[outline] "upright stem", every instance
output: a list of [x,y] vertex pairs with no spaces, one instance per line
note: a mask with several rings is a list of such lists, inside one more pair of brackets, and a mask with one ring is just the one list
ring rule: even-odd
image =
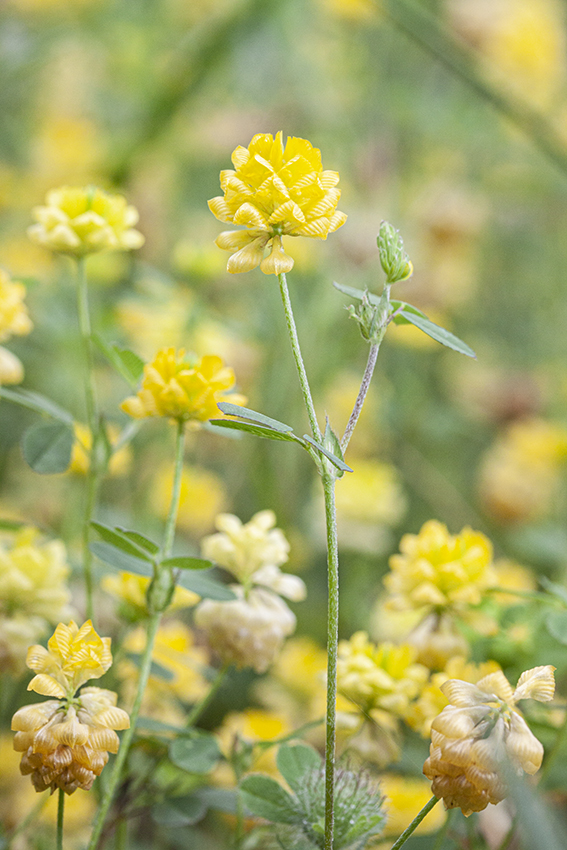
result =
[[312,431],[313,437],[317,440],[321,440],[321,433],[318,424],[309,384],[301,352],[294,318],[285,273],[278,274],[280,290],[293,354],[299,375],[299,378],[304,400]]
[[435,795],[428,802],[420,811],[392,846],[390,850],[399,850],[427,815],[433,808],[439,800]]
[[[120,781],[122,772],[135,732],[144,694],[151,670],[153,647],[163,611],[153,611],[148,619],[146,645],[141,659],[138,686],[134,703],[130,715],[130,726],[123,735],[117,757],[95,821],[93,831],[87,850],[96,850],[115,793]],[[180,422],[177,429],[174,478],[170,508],[166,523],[162,553],[164,558],[170,556],[173,545],[179,500],[185,433],[184,424]]]
[[88,620],[94,618],[93,601],[92,555],[89,548],[90,536],[90,523],[95,511],[100,481],[99,461],[96,455],[99,432],[99,420],[93,363],[91,330],[88,299],[88,290],[85,257],[77,260],[77,306],[80,332],[82,340],[85,377],[85,389],[87,421],[91,436],[91,448],[86,477],[86,492],[84,512],[82,541],[83,545],[83,562],[86,591],[86,611]]
[[338,634],[339,596],[338,551],[335,497],[335,479],[329,475],[324,475],[323,480],[327,534],[328,566],[328,608],[327,631],[327,697],[326,720],[325,773],[325,829],[324,846],[325,850],[333,850],[334,816],[334,788],[336,733],[337,654]]
[[380,345],[379,343],[373,343],[370,348],[367,363],[357,398],[343,436],[341,440],[341,450],[345,452],[361,412],[370,384],[376,363]]
[[195,724],[203,712],[210,703],[218,691],[224,680],[230,665],[227,663],[220,668],[209,690],[201,700],[194,705],[187,717],[186,726],[191,727]]
[[57,850],[63,850],[63,833],[64,815],[65,793],[63,789],[59,788],[57,820]]

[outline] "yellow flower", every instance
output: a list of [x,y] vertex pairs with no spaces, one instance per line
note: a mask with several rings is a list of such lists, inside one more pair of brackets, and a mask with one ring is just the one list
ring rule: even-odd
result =
[[33,209],[33,215],[37,223],[28,228],[28,236],[35,242],[53,251],[80,257],[103,250],[132,250],[143,246],[144,236],[132,227],[138,222],[138,211],[132,206],[127,205],[126,199],[120,195],[111,195],[95,187],[64,187],[48,192],[45,206],[38,206]]
[[3,346],[0,346],[0,386],[5,385],[12,385],[21,383],[24,378],[24,368],[22,363],[19,358]]
[[27,689],[48,696],[61,697],[21,707],[12,717],[12,730],[16,732],[13,749],[23,753],[19,769],[25,775],[30,774],[36,792],[59,787],[70,795],[78,788],[89,790],[96,776],[100,774],[108,759],[108,752],[118,752],[119,740],[115,730],[129,728],[129,718],[126,712],[116,707],[116,693],[96,687],[83,688],[77,696],[75,691],[89,679],[101,677],[111,667],[110,638],[100,638],[89,620],[80,628],[72,621],[67,626],[60,622],[48,643],[48,649],[38,645],[29,647],[27,665],[36,672]]
[[[293,728],[285,714],[280,711],[271,711],[260,708],[249,707],[240,712],[232,712],[226,715],[217,733],[220,749],[228,759],[233,748],[239,740],[251,745],[264,741],[273,741],[290,734]],[[277,746],[268,749],[256,748],[249,769],[266,773],[276,776],[278,772],[276,764]],[[225,765],[221,763],[215,772],[214,780],[216,784],[234,787],[234,775],[232,770],[226,772]]]
[[[384,832],[385,836],[398,837],[412,820],[416,812],[423,808],[431,796],[429,785],[425,779],[397,775],[388,773],[380,776],[380,790],[386,795],[385,805],[387,813],[387,820]],[[443,825],[446,815],[441,807],[435,807],[420,824],[415,831],[416,835],[424,835],[433,833]]]
[[60,540],[44,541],[36,529],[28,527],[15,534],[7,533],[0,535],[0,670],[10,670],[19,673],[31,643],[40,639],[49,625],[70,614],[70,593],[66,583],[69,573],[65,546]]
[[[210,531],[214,525],[215,518],[226,505],[228,496],[222,479],[214,473],[201,467],[191,466],[184,466],[182,470],[180,496],[177,525],[197,538]],[[151,494],[152,503],[157,513],[165,519],[168,513],[171,496],[173,475],[170,463],[159,469]]]
[[340,641],[338,650],[337,673],[337,687],[340,692],[367,713],[375,709],[381,709],[399,717],[405,714],[411,700],[415,698],[427,679],[428,671],[423,665],[415,663],[416,651],[413,647],[404,644],[397,646],[390,643],[372,644],[365,632],[360,631],[354,634],[349,641]]
[[159,350],[153,362],[145,366],[142,386],[137,395],[127,398],[120,407],[129,415],[136,419],[154,416],[161,416],[180,421],[203,422],[222,415],[217,406],[218,402],[227,401],[238,404],[244,404],[243,397],[232,394],[227,396],[226,391],[234,387],[235,379],[233,370],[225,366],[221,358],[213,355],[204,356],[195,365],[185,361],[185,350],[181,349],[177,353],[173,347]]
[[320,694],[324,684],[327,665],[327,652],[308,636],[297,637],[293,638],[286,643],[272,669],[272,676],[302,701],[309,701]]
[[[341,193],[336,187],[340,178],[337,172],[323,171],[320,151],[306,140],[289,136],[284,149],[281,130],[275,138],[270,134],[256,134],[247,149],[239,145],[231,155],[235,170],[223,170],[220,179],[224,197],[216,197],[209,201],[209,207],[219,221],[245,226],[244,230],[222,232],[215,242],[219,247],[232,253],[227,268],[230,273],[247,272],[259,266],[265,274],[277,274],[290,271],[295,263],[283,250],[282,236],[305,236],[324,239],[346,222],[346,215],[336,210]],[[265,247],[269,247],[269,255],[264,259]]]
[[[69,471],[81,475],[86,475],[90,465],[90,454],[92,447],[92,434],[88,426],[75,421],[74,426],[75,439],[73,446]],[[128,473],[132,460],[132,454],[130,446],[124,445],[119,449],[113,452],[108,463],[108,471],[111,476],[122,476]],[[107,428],[108,437],[111,445],[115,444],[120,435],[120,430],[111,424]]]
[[[133,620],[147,615],[147,590],[150,583],[149,577],[123,572],[103,576],[101,583],[102,589],[122,602],[126,604],[128,612]],[[199,597],[194,593],[178,585],[176,585],[168,611],[194,606],[199,601]]]
[[11,280],[10,276],[2,269],[0,269],[0,341],[4,342],[14,335],[26,335],[32,330],[33,326],[28,314],[27,308],[24,302],[26,292],[23,284]]
[[457,535],[450,535],[446,526],[435,520],[426,522],[417,535],[405,534],[400,543],[401,554],[390,557],[390,571],[383,580],[390,595],[388,604],[397,610],[420,609],[440,612],[448,609],[460,611],[481,602],[483,591],[494,583],[494,575],[492,567],[492,544],[483,534],[466,527]]
[[440,687],[450,704],[432,722],[430,754],[424,765],[424,773],[432,782],[432,793],[443,799],[446,808],[460,807],[466,817],[475,811],[481,811],[490,803],[496,804],[506,797],[507,789],[501,768],[508,763],[517,771],[535,774],[541,765],[543,757],[543,746],[533,734],[515,705],[519,700],[529,698],[547,702],[553,698],[555,687],[553,672],[555,668],[549,665],[534,668],[521,674],[515,692],[501,671],[489,674],[474,684],[451,678]]

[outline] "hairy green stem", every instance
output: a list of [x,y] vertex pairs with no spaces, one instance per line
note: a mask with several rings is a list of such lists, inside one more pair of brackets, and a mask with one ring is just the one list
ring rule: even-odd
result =
[[318,423],[308,380],[300,348],[298,336],[285,274],[281,273],[278,277],[287,326],[294,358],[298,372],[302,392],[314,439],[321,441],[321,434]]
[[65,794],[63,788],[59,788],[58,797],[57,822],[57,835],[56,844],[57,850],[63,850],[63,834],[64,816]]
[[338,548],[335,499],[335,478],[331,475],[323,475],[323,481],[327,535],[328,574],[327,664],[326,744],[325,749],[325,827],[324,846],[325,850],[333,850],[334,820],[334,791],[335,769],[336,730],[337,655],[338,635],[339,595]]
[[439,797],[433,796],[417,815],[392,846],[390,850],[399,850],[427,815],[439,801]]
[[217,675],[213,681],[209,690],[203,698],[193,706],[186,720],[186,726],[191,727],[195,724],[203,712],[208,706],[220,688],[231,665],[227,663],[217,671]]
[[380,345],[378,342],[371,345],[365,370],[358,395],[343,436],[341,440],[341,450],[345,452],[361,412],[370,384],[376,363]]
[[94,619],[93,594],[92,556],[89,548],[90,536],[90,524],[95,512],[100,482],[100,465],[98,456],[98,444],[100,427],[95,380],[92,347],[92,337],[88,299],[88,288],[86,272],[86,261],[84,257],[77,260],[77,309],[82,342],[85,377],[85,393],[87,422],[91,435],[91,444],[86,475],[86,492],[84,510],[82,540],[84,577],[86,589],[86,613],[88,619]]
[[[93,831],[87,850],[97,850],[109,810],[120,781],[122,773],[135,732],[144,694],[150,674],[152,661],[152,654],[156,636],[161,621],[162,611],[158,610],[151,613],[148,620],[145,650],[141,658],[138,685],[135,699],[130,715],[130,726],[123,735],[117,757],[94,824]],[[174,477],[170,509],[168,515],[164,535],[163,556],[168,557],[172,551],[179,503],[180,485],[185,437],[185,429],[181,421],[177,429]]]

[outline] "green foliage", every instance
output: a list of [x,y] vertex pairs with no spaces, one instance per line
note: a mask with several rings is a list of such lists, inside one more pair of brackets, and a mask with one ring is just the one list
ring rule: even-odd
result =
[[65,472],[69,467],[74,440],[74,431],[67,423],[59,422],[41,422],[27,429],[22,439],[22,449],[25,460],[34,471],[41,474],[53,474]]
[[200,570],[210,568],[213,563],[209,560],[195,557],[181,556],[182,557],[172,557],[161,561],[161,565],[172,569],[191,570]]
[[182,587],[192,591],[202,597],[220,601],[232,601],[236,599],[236,596],[230,587],[214,579],[208,571],[194,570],[181,571],[177,579],[176,583]]
[[152,818],[160,825],[172,828],[182,827],[192,825],[199,822],[205,816],[207,809],[206,803],[197,795],[189,795],[187,796],[170,798],[163,802],[155,804],[151,809]]
[[221,753],[216,739],[212,734],[200,733],[188,738],[179,738],[171,742],[169,749],[169,756],[172,762],[177,766],[190,773],[205,774],[213,769],[221,757]]
[[126,348],[121,348],[115,344],[109,344],[98,334],[93,334],[93,340],[117,372],[132,388],[136,388],[143,373],[144,363],[139,356],[132,351]]
[[73,424],[73,416],[54,402],[37,392],[19,388],[17,389],[9,389],[5,387],[0,387],[0,399],[2,398],[38,413],[47,415],[69,425]]

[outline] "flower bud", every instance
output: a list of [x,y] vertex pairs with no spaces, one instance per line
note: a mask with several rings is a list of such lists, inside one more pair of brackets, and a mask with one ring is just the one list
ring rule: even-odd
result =
[[409,258],[404,249],[402,237],[399,232],[391,225],[387,222],[383,221],[380,227],[377,243],[379,249],[381,266],[386,276],[388,285],[394,283],[405,280],[411,276],[413,272],[413,266]]

